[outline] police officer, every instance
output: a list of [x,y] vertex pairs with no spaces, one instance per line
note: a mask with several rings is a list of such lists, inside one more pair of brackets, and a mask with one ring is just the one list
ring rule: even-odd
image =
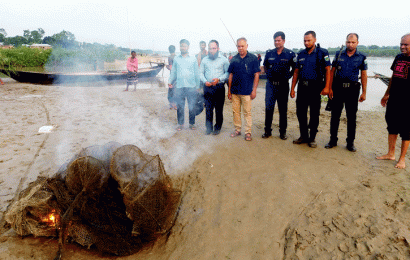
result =
[[[338,51],[332,64],[331,77],[332,81],[329,98],[332,98],[332,108],[330,126],[330,140],[328,144],[326,144],[325,148],[329,149],[337,146],[339,122],[343,106],[345,106],[347,121],[347,144],[346,148],[351,152],[355,152],[356,150],[354,143],[356,131],[356,116],[358,108],[358,101],[362,102],[366,99],[367,77],[367,65],[366,56],[358,51],[357,52],[358,36],[356,33],[351,33],[347,35],[346,42],[346,50],[342,51],[339,57],[339,53]],[[359,69],[361,73],[362,93],[359,98],[360,90],[360,84],[358,81]]]
[[[292,142],[295,144],[308,143],[309,147],[316,148],[317,144],[315,140],[319,123],[319,119],[321,102],[321,94],[326,96],[329,92],[330,74],[330,61],[328,51],[317,46],[315,46],[316,40],[316,33],[313,31],[309,31],[304,34],[304,44],[306,48],[298,53],[296,64],[296,68],[294,72],[290,96],[293,98],[295,97],[295,86],[299,79],[298,90],[298,94],[296,102],[296,112],[299,123],[300,131],[300,137]],[[310,113],[310,120],[308,126],[307,119],[307,112],[309,107]],[[310,136],[308,130],[310,127]]]
[[275,49],[266,51],[263,65],[267,76],[265,102],[266,107],[265,112],[265,132],[262,136],[262,138],[269,138],[272,134],[272,124],[274,109],[276,101],[278,102],[279,116],[279,127],[280,137],[282,140],[286,140],[287,120],[288,98],[289,94],[289,79],[292,77],[295,66],[295,53],[284,47],[285,41],[285,35],[282,31],[278,31],[273,35]]

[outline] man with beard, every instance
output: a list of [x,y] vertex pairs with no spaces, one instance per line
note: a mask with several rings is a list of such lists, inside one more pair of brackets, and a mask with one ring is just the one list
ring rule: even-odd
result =
[[[313,31],[309,31],[304,34],[304,44],[306,48],[298,53],[296,64],[296,68],[293,75],[291,91],[290,94],[291,98],[295,98],[295,87],[298,81],[298,94],[296,102],[296,112],[299,123],[300,131],[300,137],[292,142],[296,144],[308,143],[309,147],[316,148],[317,144],[315,138],[318,130],[321,101],[321,94],[326,96],[329,92],[330,74],[330,61],[328,51],[319,47],[316,47],[316,33]],[[308,126],[307,114],[308,108],[310,111],[310,120]]]
[[287,120],[288,98],[289,94],[289,79],[292,77],[295,66],[295,53],[284,47],[285,39],[285,34],[280,31],[274,34],[274,44],[276,48],[272,50],[268,50],[265,55],[264,63],[263,63],[265,71],[267,75],[265,102],[266,107],[265,112],[265,132],[262,136],[262,138],[269,138],[272,134],[272,124],[274,109],[276,101],[278,102],[279,116],[279,127],[280,137],[282,140],[286,140]]
[[[346,110],[347,124],[347,144],[346,148],[351,152],[355,152],[356,150],[354,143],[356,131],[356,116],[358,108],[358,102],[362,102],[366,99],[367,79],[367,65],[366,56],[358,51],[357,52],[358,36],[356,33],[351,33],[347,35],[346,42],[346,50],[341,53],[337,52],[334,60],[332,64],[330,90],[329,96],[332,100],[331,110],[330,133],[330,140],[328,144],[326,144],[325,148],[329,149],[337,146],[338,137],[337,139],[340,118],[344,105]],[[359,99],[360,89],[360,84],[358,81],[359,71],[361,71],[362,93]]]
[[189,41],[183,38],[180,42],[180,55],[174,58],[169,80],[169,88],[175,88],[174,93],[174,99],[177,104],[177,115],[178,125],[177,130],[179,131],[184,128],[185,100],[187,98],[189,113],[189,128],[192,130],[196,130],[195,121],[195,113],[194,109],[197,98],[197,93],[199,90],[199,70],[197,61],[195,57],[191,57],[188,52],[189,46]]
[[396,56],[391,68],[393,70],[393,74],[390,80],[389,85],[381,101],[381,105],[384,107],[387,105],[385,117],[387,125],[388,134],[388,153],[385,155],[377,157],[377,159],[384,160],[395,160],[395,145],[399,133],[402,139],[401,152],[399,160],[394,168],[405,169],[405,158],[410,142],[410,121],[408,118],[410,111],[409,96],[410,98],[410,34],[406,34],[401,38],[400,49],[401,53]]
[[235,130],[230,136],[235,137],[241,135],[241,129],[242,125],[241,118],[241,107],[243,107],[245,122],[246,120],[245,129],[245,141],[252,141],[251,130],[252,123],[251,110],[251,102],[256,96],[256,92],[259,81],[260,66],[256,56],[247,51],[248,46],[246,38],[239,38],[237,41],[238,54],[233,57],[228,70],[229,74],[228,85],[228,99],[232,100],[233,118]]
[[[200,77],[201,81],[204,85],[204,95],[206,111],[206,135],[212,134],[217,135],[220,133],[223,121],[223,109],[225,97],[225,89],[224,85],[229,75],[228,71],[229,65],[228,59],[219,53],[219,43],[215,40],[211,40],[208,45],[208,55],[202,61],[200,68]],[[215,108],[215,125],[213,125],[213,111]]]
[[196,56],[198,63],[198,65],[199,67],[202,61],[208,54],[207,50],[206,49],[206,42],[204,41],[200,41],[200,51]]

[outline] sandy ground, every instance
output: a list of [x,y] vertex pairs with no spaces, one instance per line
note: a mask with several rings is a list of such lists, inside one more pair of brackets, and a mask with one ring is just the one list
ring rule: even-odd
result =
[[[316,149],[292,144],[292,139],[299,137],[294,100],[289,101],[289,139],[285,141],[278,138],[278,114],[275,110],[273,138],[262,139],[264,123],[264,88],[260,87],[253,103],[253,141],[247,143],[242,137],[230,138],[229,133],[233,130],[231,105],[228,100],[225,105],[225,119],[221,134],[217,136],[205,136],[204,113],[197,117],[197,130],[176,131],[176,111],[167,109],[167,89],[156,82],[140,82],[137,92],[123,92],[124,84],[105,85],[97,84],[91,87],[45,86],[19,83],[5,78],[6,84],[0,87],[1,124],[0,131],[0,211],[4,212],[23,178],[23,187],[39,176],[52,176],[60,166],[82,148],[111,141],[137,145],[145,152],[152,155],[159,154],[176,187],[182,190],[184,194],[176,223],[167,241],[161,239],[154,245],[136,254],[124,257],[104,256],[75,244],[67,244],[64,259],[294,259],[410,259],[409,247],[410,239],[410,192],[409,162],[406,170],[394,169],[394,161],[379,161],[374,158],[387,150],[387,134],[383,112],[358,111],[356,154],[345,150],[346,120],[343,115],[339,137],[339,146],[330,150],[323,149],[329,138],[329,112],[322,110]],[[0,236],[0,259],[52,259],[56,252],[58,242],[51,238],[19,237],[11,230]],[[51,133],[38,133],[39,127],[52,124],[55,128]]]

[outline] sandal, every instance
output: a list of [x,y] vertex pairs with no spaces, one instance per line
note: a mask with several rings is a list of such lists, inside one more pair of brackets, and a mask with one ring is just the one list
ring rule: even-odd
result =
[[252,139],[251,133],[247,133],[246,135],[245,133],[245,140],[247,141],[251,141]]
[[176,129],[178,131],[184,130],[183,129],[183,125],[179,125]]
[[241,135],[241,132],[235,130],[234,132],[230,134],[231,137],[235,137]]
[[196,126],[191,124],[189,127],[191,130],[196,130]]

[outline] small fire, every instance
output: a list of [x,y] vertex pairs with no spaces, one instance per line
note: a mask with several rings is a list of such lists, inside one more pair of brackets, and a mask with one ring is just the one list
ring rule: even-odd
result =
[[47,224],[52,226],[56,226],[56,223],[59,216],[56,212],[57,211],[53,210],[49,214],[42,218],[42,222],[48,223]]

